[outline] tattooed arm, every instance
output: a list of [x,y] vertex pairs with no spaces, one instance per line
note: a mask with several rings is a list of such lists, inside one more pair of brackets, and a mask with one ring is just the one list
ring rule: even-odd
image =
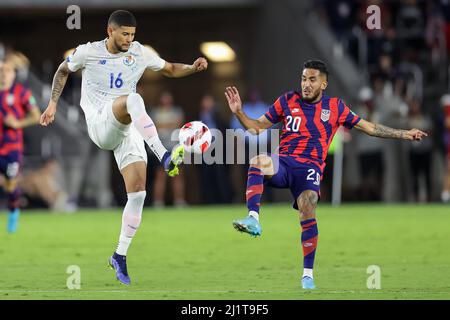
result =
[[51,98],[48,105],[47,109],[43,112],[40,119],[40,123],[42,126],[46,126],[52,123],[54,119],[57,107],[57,104],[65,85],[68,77],[71,72],[68,66],[67,60],[59,65],[59,67],[54,76],[52,85]]
[[392,128],[379,124],[374,123],[361,119],[357,125],[355,125],[355,128],[362,131],[367,134],[371,136],[384,138],[388,138],[410,140],[421,140],[422,138],[427,136],[427,134],[417,129],[406,130],[400,129],[396,129]]

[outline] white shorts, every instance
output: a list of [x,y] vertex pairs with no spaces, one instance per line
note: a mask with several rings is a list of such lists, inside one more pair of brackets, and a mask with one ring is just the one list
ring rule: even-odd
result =
[[106,150],[112,150],[114,154],[119,170],[134,162],[143,161],[147,163],[147,154],[145,148],[145,142],[133,124],[126,125],[119,122],[115,117],[112,110],[113,99],[108,103],[94,116],[87,121],[88,134],[92,141],[100,148]]

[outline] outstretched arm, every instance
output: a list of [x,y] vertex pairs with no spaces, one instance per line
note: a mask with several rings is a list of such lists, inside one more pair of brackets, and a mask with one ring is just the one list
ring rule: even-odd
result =
[[206,70],[208,66],[208,63],[206,59],[202,57],[200,57],[191,65],[184,64],[178,63],[165,62],[165,64],[161,72],[164,76],[172,78],[178,78],[183,77],[202,71]]
[[41,116],[40,123],[42,126],[46,126],[54,121],[58,101],[61,95],[65,85],[68,77],[71,72],[68,66],[68,62],[66,60],[61,63],[56,72],[54,76],[52,85],[51,98],[49,102],[48,106]]
[[8,114],[5,118],[3,123],[9,127],[16,129],[20,129],[25,128],[38,123],[41,115],[41,113],[38,107],[36,106],[35,106],[31,109],[30,109],[26,117],[22,119],[18,119],[14,116],[12,114]]
[[270,128],[273,124],[263,115],[258,119],[256,120],[248,117],[242,109],[242,104],[239,93],[236,87],[227,87],[225,93],[229,106],[231,110],[236,116],[244,128],[254,135],[260,134],[262,132],[266,129]]
[[383,125],[374,123],[361,119],[355,126],[354,128],[358,129],[371,136],[385,138],[389,138],[409,140],[416,140],[420,141],[424,137],[428,136],[427,133],[421,131],[417,129],[412,129],[408,130],[398,129],[391,128]]

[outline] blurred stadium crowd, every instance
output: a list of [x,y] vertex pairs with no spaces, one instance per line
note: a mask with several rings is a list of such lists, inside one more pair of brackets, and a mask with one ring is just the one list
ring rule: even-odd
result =
[[[388,200],[393,184],[388,183],[390,179],[399,179],[405,182],[399,186],[408,190],[408,197],[404,200],[425,202],[439,200],[433,193],[433,170],[440,158],[448,157],[449,131],[448,109],[450,88],[449,83],[450,67],[449,63],[450,45],[450,1],[445,0],[429,1],[407,0],[397,1],[357,0],[317,1],[315,9],[323,22],[327,24],[334,33],[337,39],[335,50],[348,52],[361,69],[365,71],[369,86],[362,88],[359,93],[359,105],[354,108],[361,116],[371,121],[404,128],[418,127],[430,134],[431,138],[416,144],[408,144],[378,140],[362,135],[358,136],[358,148],[360,167],[364,181],[360,184],[361,200]],[[381,8],[381,29],[370,30],[366,26],[367,8],[374,4]],[[448,175],[442,182],[441,201],[449,201],[449,180]],[[450,164],[447,159],[445,167],[448,172]],[[434,158],[434,150],[439,155]]]
[[[357,162],[354,168],[360,173],[355,185],[343,185],[343,201],[398,201],[390,195],[401,189],[400,201],[419,202],[450,201],[450,6],[450,0],[419,1],[415,0],[391,1],[361,0],[322,0],[313,2],[312,11],[335,36],[333,50],[335,55],[348,55],[366,78],[366,85],[359,88],[352,109],[364,118],[390,126],[404,128],[417,127],[429,133],[430,137],[414,144],[373,138],[359,134],[343,133],[343,140],[357,153]],[[57,135],[49,135],[36,127],[25,130],[25,154],[24,165],[19,183],[23,191],[22,205],[26,207],[45,207],[60,211],[73,211],[80,206],[105,207],[122,204],[118,190],[122,187],[111,154],[96,149],[85,133],[80,112],[69,106],[58,120]],[[175,179],[168,179],[154,157],[149,152],[149,191],[146,204],[158,208],[168,205],[183,207],[190,204],[237,203],[245,201],[246,165],[206,165],[186,166],[183,173]],[[187,119],[184,112],[183,97],[165,89],[160,91],[158,104],[147,102],[148,110],[158,129],[162,142],[169,148],[175,143],[171,138],[172,131],[180,127],[186,120],[201,120],[210,127],[224,132],[226,128],[240,128],[240,124],[227,111],[223,97],[205,91],[197,106],[196,118]],[[16,80],[41,93],[40,108],[44,109],[48,100],[54,66],[43,66],[41,74],[29,72],[32,61],[0,39],[0,59],[12,59],[16,68]],[[255,119],[266,111],[272,101],[264,101],[257,89],[246,90],[244,110]],[[63,97],[71,105],[78,105],[80,91],[80,75],[74,75],[67,85]],[[381,9],[381,30],[369,30],[366,25],[368,5],[378,5]],[[330,152],[323,185],[322,201],[330,201],[333,156]],[[195,197],[188,197],[186,191],[194,186],[198,187]],[[264,196],[267,201],[278,201],[269,189]],[[79,145],[74,153],[63,151],[75,144]],[[247,137],[247,146],[258,141]],[[246,83],[247,88],[253,88],[252,83]]]

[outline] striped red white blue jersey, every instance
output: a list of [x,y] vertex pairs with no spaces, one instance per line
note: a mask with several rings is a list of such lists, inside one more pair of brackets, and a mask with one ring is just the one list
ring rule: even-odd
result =
[[20,83],[16,82],[7,90],[0,90],[0,155],[6,155],[13,152],[23,152],[23,129],[14,129],[9,127],[4,124],[5,117],[9,114],[19,120],[25,118],[27,114],[36,104],[35,100],[30,90]]
[[292,157],[302,163],[311,163],[320,168],[322,173],[325,166],[325,160],[327,156],[328,150],[334,135],[339,127],[343,126],[349,129],[353,128],[361,119],[358,115],[351,111],[349,107],[340,99],[336,97],[331,98],[324,94],[321,100],[314,104],[309,103],[303,100],[301,94],[295,91],[291,91],[279,97],[266,113],[265,115],[268,120],[273,123],[283,122],[282,130],[279,149],[279,155]]

